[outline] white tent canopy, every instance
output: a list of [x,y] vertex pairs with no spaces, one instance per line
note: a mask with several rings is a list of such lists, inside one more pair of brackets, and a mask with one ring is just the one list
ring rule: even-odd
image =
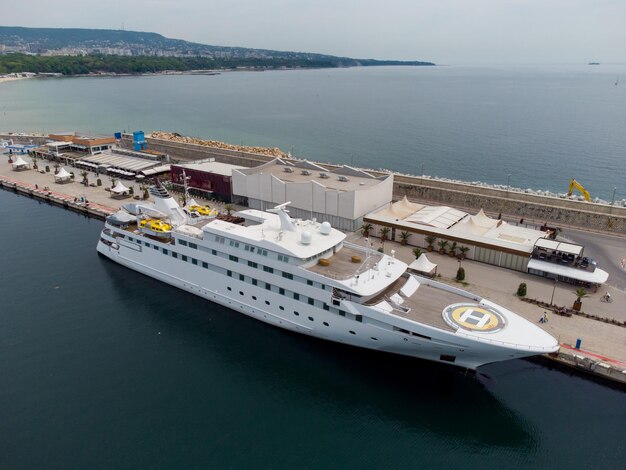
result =
[[24,160],[20,157],[18,156],[17,158],[12,165],[14,169],[21,169],[28,168],[29,164]]
[[437,268],[437,264],[433,263],[427,258],[426,254],[422,253],[419,258],[412,262],[408,267],[413,270],[422,273],[429,274],[434,274]]
[[115,186],[111,190],[111,192],[117,194],[121,194],[125,193],[129,191],[129,188],[128,188],[121,183],[122,182],[118,180]]
[[63,183],[70,182],[71,180],[72,175],[68,172],[62,167],[56,175],[54,175],[55,181],[55,182],[59,183]]

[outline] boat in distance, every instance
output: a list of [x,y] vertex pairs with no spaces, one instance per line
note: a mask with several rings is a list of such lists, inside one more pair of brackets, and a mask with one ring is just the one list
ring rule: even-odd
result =
[[[363,246],[345,241],[346,235],[325,221],[290,219],[286,203],[267,211],[243,210],[237,213],[240,224],[199,213],[180,206],[159,183],[149,190],[156,202],[131,206],[133,218],[124,210],[106,219],[96,250],[114,262],[269,324],[303,334],[344,344],[424,359],[474,369],[489,363],[554,352],[560,348],[557,340],[536,325],[501,306],[457,287],[411,273],[406,263],[389,255],[372,250],[367,239]],[[164,221],[172,229],[154,234],[141,229],[143,220],[153,220],[156,213],[164,214]]]

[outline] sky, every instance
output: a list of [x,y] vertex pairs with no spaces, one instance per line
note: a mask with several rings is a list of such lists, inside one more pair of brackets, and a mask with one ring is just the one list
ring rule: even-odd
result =
[[53,2],[49,0],[19,0],[11,3],[11,7],[2,9],[0,24],[8,26],[101,28],[156,32],[168,37],[214,45],[235,46],[281,50],[314,52],[358,58],[366,58],[433,61],[439,64],[506,64],[585,63],[591,61],[606,63],[626,63],[626,0],[295,0],[65,0]]

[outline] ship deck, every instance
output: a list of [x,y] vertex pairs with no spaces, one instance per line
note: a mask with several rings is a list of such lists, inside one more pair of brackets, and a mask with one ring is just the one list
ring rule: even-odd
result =
[[[410,320],[446,331],[456,331],[444,321],[442,313],[447,306],[457,303],[468,302],[468,297],[433,286],[421,283],[414,294],[408,298],[401,296],[404,302],[400,305],[405,309],[394,309],[392,314],[403,317]],[[372,306],[384,300],[389,301],[390,297],[399,293],[403,286],[406,284],[407,278],[402,277],[389,286],[384,292],[369,300],[366,304]]]
[[[367,262],[367,253],[363,250],[344,245],[343,247],[331,256],[326,258],[330,262],[329,266],[324,266],[318,263],[305,269],[310,271],[333,279],[342,280],[348,279],[373,267],[382,260],[382,255],[375,252],[370,252],[369,262]],[[353,256],[361,258],[359,262],[353,262],[352,258]]]

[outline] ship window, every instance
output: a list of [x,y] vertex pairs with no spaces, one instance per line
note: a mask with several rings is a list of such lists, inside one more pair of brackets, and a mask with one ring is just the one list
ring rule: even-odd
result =
[[239,246],[239,242],[238,242],[234,240],[230,240],[230,246],[232,246],[236,248],[240,247]]
[[279,288],[279,294],[281,295],[285,295],[285,289],[283,288]]
[[453,355],[449,355],[444,354],[440,355],[440,361],[453,362],[451,363],[455,362],[456,358],[457,357]]
[[163,254],[168,255],[168,250],[166,249],[162,249]]
[[313,298],[309,298],[308,300],[308,304],[313,305],[314,305],[315,302]]
[[241,281],[245,281],[245,276],[243,274],[239,274],[239,278]]
[[258,248],[257,249],[257,253],[263,256],[268,256],[268,251],[264,249]]
[[363,319],[362,315],[355,315],[355,321],[360,322],[364,321],[363,320]]
[[258,268],[258,264],[257,263],[252,261],[248,261],[248,266],[254,268]]
[[214,249],[212,249],[211,252],[211,254],[215,256],[217,255],[217,251]]
[[187,242],[186,241],[181,239],[182,240],[179,240],[180,245],[185,246],[187,246]]
[[232,277],[232,271],[228,270],[227,271],[227,275],[228,277]]
[[238,257],[231,255],[229,255],[229,260],[234,262],[238,262]]
[[357,334],[354,332],[355,331],[349,330],[349,333],[353,335]]
[[265,272],[272,273],[274,272],[273,268],[267,266],[263,266],[263,269]]
[[329,323],[327,322],[323,322],[323,325],[328,327],[329,325]]
[[197,245],[198,244],[192,243],[190,241],[189,246],[189,247],[193,249],[197,249],[198,248]]
[[228,291],[232,291],[232,289],[229,285],[227,288]]
[[254,300],[257,300],[257,297],[256,296],[252,296],[253,301]]
[[176,252],[172,252],[172,254],[173,258],[177,258],[178,256]]
[[206,269],[208,269],[208,263],[206,262],[202,262],[202,267]]
[[405,329],[394,326],[393,325],[393,330],[396,331],[406,334],[410,334],[410,331],[409,331]]
[[185,255],[181,255],[181,257],[183,261],[187,261],[187,256]]
[[223,244],[225,242],[225,238],[222,236],[216,235],[215,238],[217,243],[219,243]]
[[190,259],[192,260],[192,264],[195,265],[199,264],[198,263],[198,260],[194,258]]
[[323,305],[323,309],[328,311],[330,307],[329,306],[328,304],[324,303]]
[[307,318],[311,321],[314,321],[314,318],[310,316]]
[[279,306],[279,309],[284,311],[284,307],[283,306]]
[[300,299],[299,293],[295,293],[294,291],[293,296],[293,297],[295,300],[299,300],[299,297]]
[[244,295],[243,291],[239,291],[239,293],[242,297]]
[[431,337],[417,333],[411,332],[411,335],[418,337],[420,337],[426,339],[431,340]]
[[283,262],[288,263],[289,261],[289,257],[281,254],[278,255],[278,260]]
[[293,275],[291,273],[283,272],[282,273],[282,277],[292,280],[293,280]]
[[251,280],[253,285],[255,285],[256,287],[257,283],[257,279],[253,278]]
[[267,283],[265,283],[265,289],[267,290],[271,290],[271,284]]
[[135,240],[133,238],[129,236],[129,241],[133,242]]
[[371,337],[372,340],[377,341],[378,341],[378,339],[374,337]]
[[154,245],[153,244],[153,248],[156,250],[160,249],[157,247],[159,246]]
[[295,316],[299,316],[299,312],[295,311],[293,312]]
[[307,280],[307,285],[312,286],[313,286],[313,281],[311,280]]
[[346,316],[346,312],[342,310],[339,310],[339,315],[344,317]]
[[265,302],[266,305],[270,305],[270,303],[267,299]]

